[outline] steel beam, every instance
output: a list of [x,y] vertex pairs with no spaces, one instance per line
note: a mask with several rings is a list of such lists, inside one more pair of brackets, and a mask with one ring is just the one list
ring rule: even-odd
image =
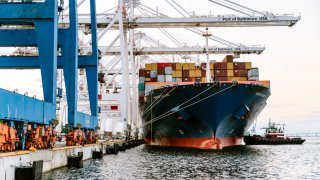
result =
[[[40,69],[39,56],[0,56],[0,69]],[[81,68],[92,67],[96,66],[96,61],[91,55],[89,56],[79,56],[78,64],[78,68]],[[57,64],[59,69],[62,69],[63,65],[63,61],[67,61],[68,59],[64,56],[58,56],[58,59]]]
[[[221,15],[217,16],[197,17],[186,17],[188,18],[180,17],[138,17],[132,20],[128,19],[124,19],[123,25],[127,28],[174,28],[197,27],[248,27],[271,26],[292,26],[296,24],[300,20],[300,16],[286,15],[273,15],[271,14],[267,16],[257,16],[253,17],[243,16]],[[104,17],[97,17],[97,24],[99,28],[106,28],[110,24],[112,20]],[[79,17],[79,25],[84,26],[90,26],[90,19],[86,17]],[[112,27],[112,28],[119,29],[119,21],[116,21]],[[64,20],[59,22],[60,24],[66,26],[70,23],[64,19]]]

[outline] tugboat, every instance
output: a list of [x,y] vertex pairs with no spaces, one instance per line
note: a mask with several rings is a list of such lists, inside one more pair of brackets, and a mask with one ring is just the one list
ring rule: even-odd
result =
[[[271,122],[271,120],[269,120],[268,127],[261,128],[261,129],[265,129],[265,133],[264,136],[256,135],[257,134],[251,135],[245,135],[244,137],[244,141],[246,145],[274,145],[293,144],[301,144],[306,140],[299,137],[285,137],[284,134],[284,128],[285,124],[276,124],[275,122]],[[282,129],[277,127],[277,126],[282,125]]]

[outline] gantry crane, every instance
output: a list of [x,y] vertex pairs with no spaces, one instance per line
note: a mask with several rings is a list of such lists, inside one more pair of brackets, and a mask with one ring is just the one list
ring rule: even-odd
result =
[[[129,103],[131,103],[132,111],[137,113],[136,96],[137,92],[132,92],[132,98],[128,98],[131,96],[130,87],[134,91],[136,91],[136,78],[135,62],[134,56],[146,54],[167,54],[184,53],[188,54],[197,53],[207,54],[208,58],[210,53],[246,53],[253,52],[258,54],[262,52],[264,48],[258,47],[249,47],[238,45],[214,36],[205,36],[207,40],[213,40],[225,45],[225,48],[211,49],[207,43],[206,47],[196,48],[179,46],[173,38],[172,40],[178,47],[173,48],[164,46],[154,47],[143,47],[139,46],[135,48],[133,39],[134,30],[140,28],[158,28],[165,33],[164,28],[183,28],[202,36],[207,33],[196,28],[201,27],[248,27],[271,26],[285,26],[290,27],[294,25],[300,20],[300,16],[288,15],[276,15],[272,13],[261,12],[246,7],[228,0],[222,1],[209,1],[223,7],[228,8],[240,14],[240,15],[215,15],[196,16],[183,9],[176,1],[171,0],[171,4],[183,17],[170,17],[141,3],[141,1],[129,1],[126,3],[120,0],[119,6],[109,10],[117,10],[116,13],[105,12],[97,14],[97,21],[100,32],[98,39],[102,38],[105,33],[110,30],[119,30],[119,34],[112,42],[109,46],[104,47],[100,47],[102,54],[109,55],[121,55],[120,59],[114,59],[110,69],[105,72],[113,74],[112,80],[118,74],[122,74],[122,86],[124,97],[121,102],[127,104],[122,106],[127,112],[123,114],[129,123],[133,122],[137,124],[137,120],[134,114],[131,122]],[[86,14],[82,14],[79,18],[80,27],[85,31],[90,23]],[[61,25],[68,26],[68,21],[60,20]],[[135,9],[141,12],[141,16],[134,16]],[[114,43],[120,39],[120,46],[115,48]],[[116,70],[114,68],[118,63],[121,64],[121,68]],[[127,45],[127,30],[129,34],[130,43]],[[129,63],[133,69],[129,71]],[[131,12],[127,15],[124,11]],[[129,80],[129,74],[133,75]],[[129,84],[131,79],[131,87]]]
[[[0,69],[40,69],[41,71],[44,101],[39,100],[3,90],[0,90],[0,95],[2,99],[0,109],[0,118],[5,120],[12,126],[17,125],[21,135],[21,141],[22,149],[24,149],[25,134],[24,133],[26,123],[32,123],[34,129],[39,125],[49,126],[52,121],[56,119],[56,103],[57,77],[56,79],[57,68],[63,68],[64,74],[68,107],[68,127],[71,131],[74,128],[81,128],[86,131],[96,129],[98,112],[97,99],[98,61],[97,36],[95,0],[90,0],[90,14],[89,18],[91,22],[90,29],[91,37],[92,41],[91,45],[92,50],[90,55],[82,56],[78,56],[78,28],[76,0],[69,0],[69,27],[58,28],[58,22],[59,14],[63,9],[63,0],[52,0],[42,1],[28,0],[24,1],[18,0],[0,2],[0,37],[0,46],[5,47],[38,47],[38,56],[0,56]],[[91,115],[78,112],[77,105],[78,67],[85,68],[87,73]]]

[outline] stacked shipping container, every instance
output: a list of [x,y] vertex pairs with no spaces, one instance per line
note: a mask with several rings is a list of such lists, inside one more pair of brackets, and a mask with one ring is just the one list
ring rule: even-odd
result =
[[[194,63],[153,63],[149,64],[145,64],[145,69],[139,69],[139,83],[138,87],[139,91],[139,101],[142,102],[144,101],[145,91],[145,84],[152,82],[202,82],[206,82],[206,63],[201,63],[199,67]],[[215,81],[236,81],[259,80],[258,68],[252,68],[252,62],[233,62],[233,55],[227,55],[222,62],[210,61],[210,69],[211,79]]]

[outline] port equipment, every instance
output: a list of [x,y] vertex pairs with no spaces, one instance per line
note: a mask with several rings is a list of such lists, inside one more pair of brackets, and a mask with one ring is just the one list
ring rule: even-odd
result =
[[[136,79],[133,75],[129,79],[129,74],[134,75],[137,72],[132,68],[129,73],[126,70],[129,64],[134,63],[138,64],[140,59],[138,55],[156,55],[160,54],[164,55],[181,54],[214,54],[222,53],[229,54],[233,53],[234,55],[255,53],[259,54],[264,51],[264,47],[249,46],[233,43],[213,35],[205,37],[207,40],[211,40],[220,43],[226,47],[213,49],[215,48],[208,45],[200,47],[190,47],[182,46],[172,35],[168,34],[164,28],[183,28],[200,36],[206,35],[206,31],[198,29],[198,27],[251,27],[274,26],[285,26],[290,27],[296,24],[300,20],[300,16],[284,14],[279,15],[268,12],[260,12],[228,0],[216,0],[208,1],[222,7],[227,8],[237,13],[237,15],[204,15],[198,16],[185,9],[174,0],[166,0],[166,2],[178,12],[182,16],[178,17],[171,17],[162,13],[158,9],[154,9],[137,0],[132,0],[124,2],[120,0],[119,6],[112,8],[108,11],[97,14],[97,24],[100,31],[99,38],[103,36],[107,31],[114,29],[120,32],[108,47],[101,47],[102,55],[121,55],[121,59],[116,57],[102,70],[107,75],[113,76],[104,84],[108,87],[118,74],[122,76],[122,85],[120,94],[124,94],[124,97],[120,97],[119,93],[113,95],[114,100],[118,100],[121,105],[122,114],[127,121],[133,127],[139,123],[138,118],[134,115],[137,114],[135,95],[136,94]],[[158,42],[148,37],[144,37],[137,41],[133,40],[141,35],[131,33],[138,28],[157,28],[171,40],[178,47],[174,48],[163,46]],[[81,28],[85,29],[90,25],[86,14],[79,14],[79,24]],[[141,47],[141,39],[152,43],[151,47]],[[123,39],[127,39],[127,32],[129,32],[129,43],[123,43]],[[111,94],[102,97],[102,100],[110,100]],[[120,39],[120,46],[115,48],[114,44]],[[63,25],[68,25],[68,21],[59,20]],[[118,64],[122,64],[120,69],[114,69]],[[113,9],[117,9],[116,13],[110,13]],[[127,92],[130,85],[132,93]],[[124,10],[131,13],[121,13]],[[137,63],[134,56],[139,58]],[[134,14],[138,10],[141,14]]]
[[[97,101],[98,59],[96,17],[95,0],[90,0],[90,23],[91,43],[92,49],[91,54],[83,56],[78,56],[78,38],[77,5],[76,0],[69,0],[69,8],[68,25],[58,29],[58,19],[63,9],[64,4],[64,0],[26,0],[0,1],[0,47],[38,47],[38,55],[34,56],[0,56],[0,69],[40,69],[41,72],[44,101],[42,101],[15,93],[0,89],[0,96],[2,100],[0,104],[0,118],[9,126],[17,129],[19,137],[19,147],[24,150],[27,146],[46,147],[40,139],[52,139],[50,135],[54,135],[52,128],[52,123],[56,118],[56,112],[57,68],[62,68],[64,72],[68,110],[68,127],[71,132],[75,132],[81,128],[87,135],[89,130],[95,130],[97,124],[98,106]],[[91,115],[78,112],[77,107],[78,67],[86,69]],[[27,141],[26,134],[28,126],[31,125],[29,136]],[[39,129],[43,129],[45,133],[40,133]]]

